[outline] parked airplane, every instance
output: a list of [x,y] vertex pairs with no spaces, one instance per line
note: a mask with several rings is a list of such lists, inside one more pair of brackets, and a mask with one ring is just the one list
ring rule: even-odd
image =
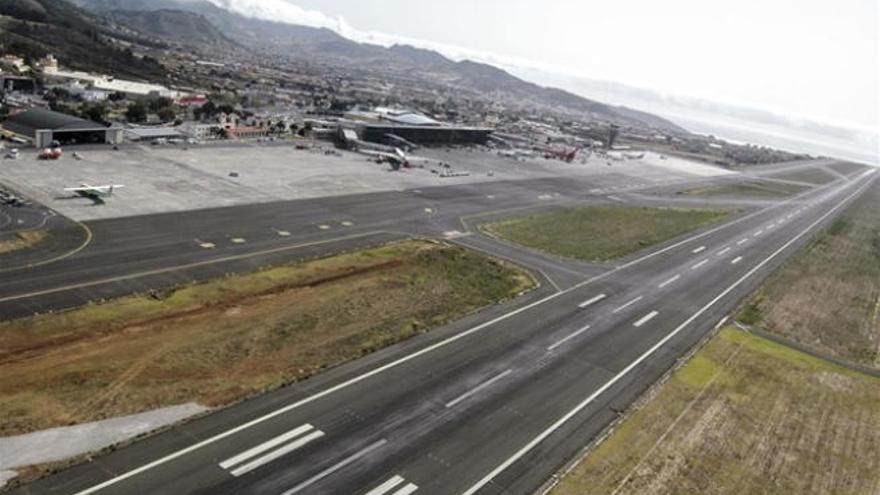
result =
[[71,192],[79,196],[98,201],[102,201],[102,198],[113,196],[114,189],[117,189],[125,187],[124,185],[109,185],[93,186],[83,183],[80,187],[68,188],[63,189],[67,192]]
[[413,163],[417,161],[428,162],[427,158],[416,157],[409,155],[399,148],[394,148],[394,152],[390,152],[367,149],[359,148],[357,152],[374,158],[379,162],[387,162],[396,170],[402,167],[408,168],[413,166]]

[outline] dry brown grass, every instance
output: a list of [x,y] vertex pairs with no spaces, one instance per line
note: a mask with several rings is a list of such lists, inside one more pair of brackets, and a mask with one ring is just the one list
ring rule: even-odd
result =
[[880,379],[845,369],[750,334],[726,328],[663,384],[604,441],[567,474],[551,495],[616,494],[875,494],[880,492]]
[[48,235],[46,231],[42,230],[36,230],[17,233],[14,238],[0,242],[0,254],[3,254],[27,248],[35,245],[42,241]]
[[265,390],[307,377],[321,370],[418,334],[447,321],[530,288],[535,282],[523,272],[478,254],[457,247],[427,242],[409,241],[183,288],[158,299],[141,295],[58,314],[0,323],[0,436],[112,417],[194,400],[210,406],[223,405]]
[[825,232],[814,242],[771,277],[745,305],[738,317],[745,322],[828,353],[865,365],[880,367],[880,264],[880,183],[876,183]]

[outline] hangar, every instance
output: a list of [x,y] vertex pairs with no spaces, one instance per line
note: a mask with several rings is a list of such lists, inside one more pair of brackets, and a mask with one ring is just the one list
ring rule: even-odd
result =
[[31,141],[38,148],[48,147],[54,140],[64,145],[74,144],[119,143],[122,139],[122,129],[117,127],[109,127],[105,125],[77,117],[41,108],[33,108],[12,115],[1,125],[5,131]]

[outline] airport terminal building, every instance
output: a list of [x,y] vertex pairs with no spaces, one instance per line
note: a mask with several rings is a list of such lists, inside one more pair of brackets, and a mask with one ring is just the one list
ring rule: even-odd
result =
[[115,144],[122,141],[123,131],[122,127],[109,127],[105,125],[77,117],[41,108],[34,108],[12,115],[5,120],[2,125],[4,132],[32,142],[36,148],[46,148],[56,141],[63,145],[76,144],[93,144],[102,143]]
[[485,144],[494,130],[489,128],[454,126],[450,125],[434,126],[386,124],[367,124],[357,127],[361,140],[385,144],[392,144],[396,137],[420,145],[432,145],[436,146],[447,145],[476,144]]

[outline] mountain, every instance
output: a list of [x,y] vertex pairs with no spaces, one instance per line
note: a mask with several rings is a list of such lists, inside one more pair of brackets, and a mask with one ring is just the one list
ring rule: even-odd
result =
[[115,21],[126,25],[148,35],[185,44],[228,46],[235,44],[202,15],[185,11],[169,9],[147,11],[139,10],[114,10],[107,13],[107,17]]
[[[588,99],[560,89],[545,87],[520,79],[501,69],[490,65],[467,60],[456,62],[434,51],[403,45],[388,47],[352,41],[329,29],[282,23],[246,17],[219,7],[206,0],[74,0],[78,5],[96,12],[118,17],[118,11],[161,11],[170,9],[186,11],[201,16],[227,37],[256,52],[269,53],[322,64],[332,64],[345,68],[386,72],[408,78],[417,78],[431,84],[442,84],[472,92],[487,95],[521,105],[530,104],[587,113],[594,117],[640,127],[650,126],[678,132],[686,132],[671,122],[653,115],[623,107],[617,107]],[[185,41],[179,29],[166,30],[166,39],[173,41]],[[139,29],[154,33],[150,25],[134,24]]]
[[30,58],[38,58],[50,53],[68,61],[70,66],[78,69],[112,73],[122,76],[154,80],[165,78],[165,71],[156,60],[138,57],[129,50],[116,47],[114,42],[132,36],[114,32],[94,15],[64,0],[1,0],[0,5],[0,44],[3,52],[11,52]]

